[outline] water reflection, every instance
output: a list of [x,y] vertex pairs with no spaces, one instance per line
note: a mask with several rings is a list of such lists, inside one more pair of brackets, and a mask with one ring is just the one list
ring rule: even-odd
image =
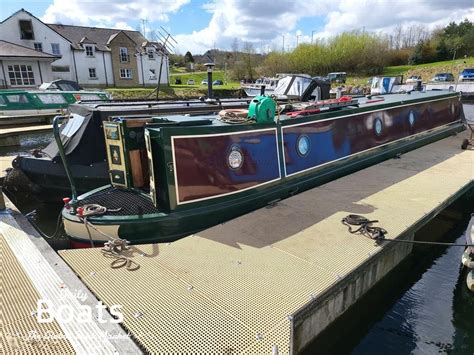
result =
[[[465,284],[465,274],[461,275],[460,259],[463,249],[458,247],[450,247],[440,256],[435,259],[432,264],[415,284],[402,296],[384,316],[381,320],[374,324],[369,332],[352,351],[352,355],[372,354],[381,353],[385,355],[394,354],[433,354],[438,353],[467,354],[472,355],[474,350],[474,305],[472,301],[474,295],[470,295]],[[462,243],[466,240],[461,235],[456,241]],[[417,258],[416,253],[410,258]],[[466,303],[463,297],[470,301]]]

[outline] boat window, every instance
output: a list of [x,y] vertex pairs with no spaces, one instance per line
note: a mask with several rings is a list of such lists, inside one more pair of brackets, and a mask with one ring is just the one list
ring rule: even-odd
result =
[[3,96],[0,96],[0,105],[6,105],[6,102]]
[[38,95],[37,95],[41,102],[45,104],[60,104],[67,103],[67,101],[65,99],[62,94],[40,94]]
[[72,137],[79,129],[82,125],[84,121],[84,117],[76,114],[71,114],[70,118],[65,122],[65,126],[63,127],[61,131],[61,135],[68,137]]
[[29,103],[27,96],[23,94],[12,94],[10,95],[6,95],[7,100],[11,103]]
[[102,101],[101,97],[99,95],[95,94],[82,94],[81,92],[80,96],[80,100],[83,101],[98,101],[98,100]]

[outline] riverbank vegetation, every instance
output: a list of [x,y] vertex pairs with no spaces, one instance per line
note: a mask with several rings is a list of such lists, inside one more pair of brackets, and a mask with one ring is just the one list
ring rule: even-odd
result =
[[387,40],[383,37],[377,35],[361,32],[352,32],[342,34],[326,41],[322,41],[312,44],[301,44],[296,49],[291,52],[273,52],[268,55],[263,64],[264,72],[270,75],[278,73],[307,73],[313,75],[325,75],[329,72],[338,71],[344,71],[352,73],[367,74],[377,74],[381,73],[388,62],[389,49]]

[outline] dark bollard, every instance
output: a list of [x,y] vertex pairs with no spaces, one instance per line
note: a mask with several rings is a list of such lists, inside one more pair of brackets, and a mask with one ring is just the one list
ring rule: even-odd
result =
[[207,68],[208,86],[208,99],[210,99],[213,97],[212,86],[212,75],[213,67],[216,65],[213,63],[205,63],[205,65]]

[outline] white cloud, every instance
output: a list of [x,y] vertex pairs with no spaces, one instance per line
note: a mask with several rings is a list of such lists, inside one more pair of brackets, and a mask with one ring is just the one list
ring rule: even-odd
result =
[[274,0],[270,2],[263,0],[216,0],[212,3],[206,4],[205,9],[213,14],[207,28],[188,34],[179,34],[174,37],[178,40],[178,48],[183,52],[190,50],[197,53],[202,52],[215,46],[219,48],[229,48],[236,37],[240,42],[251,42],[258,48],[265,48],[272,44],[274,40],[290,30],[294,29],[299,19],[305,16],[315,16],[326,7],[323,1],[322,5],[308,4],[308,0]]
[[[296,41],[296,35],[300,33],[299,43],[311,41],[311,33],[302,33],[295,30],[300,19],[321,16],[325,18],[324,23],[318,32],[314,33],[314,38],[326,38],[345,31],[358,30],[364,29],[368,31],[389,32],[397,25],[422,25],[430,30],[439,26],[444,26],[451,21],[460,21],[467,18],[474,22],[474,0],[361,0],[357,1],[351,0],[330,1],[326,0],[311,1],[305,0],[215,0],[203,7],[213,14],[207,27],[189,34],[179,34],[174,37],[178,40],[178,50],[183,53],[188,50],[194,53],[202,53],[211,48],[229,49],[236,38],[240,41],[252,42],[256,48],[263,49],[270,47],[282,48],[282,35],[285,35],[285,46],[295,47]],[[176,34],[178,29],[173,29]]]
[[175,13],[184,5],[190,2],[190,0],[100,0],[94,1],[72,0],[55,0],[47,9],[41,20],[47,23],[56,23],[80,25],[108,26],[113,27],[127,29],[132,29],[128,24],[131,20],[147,19],[149,21],[168,21],[169,14]]

